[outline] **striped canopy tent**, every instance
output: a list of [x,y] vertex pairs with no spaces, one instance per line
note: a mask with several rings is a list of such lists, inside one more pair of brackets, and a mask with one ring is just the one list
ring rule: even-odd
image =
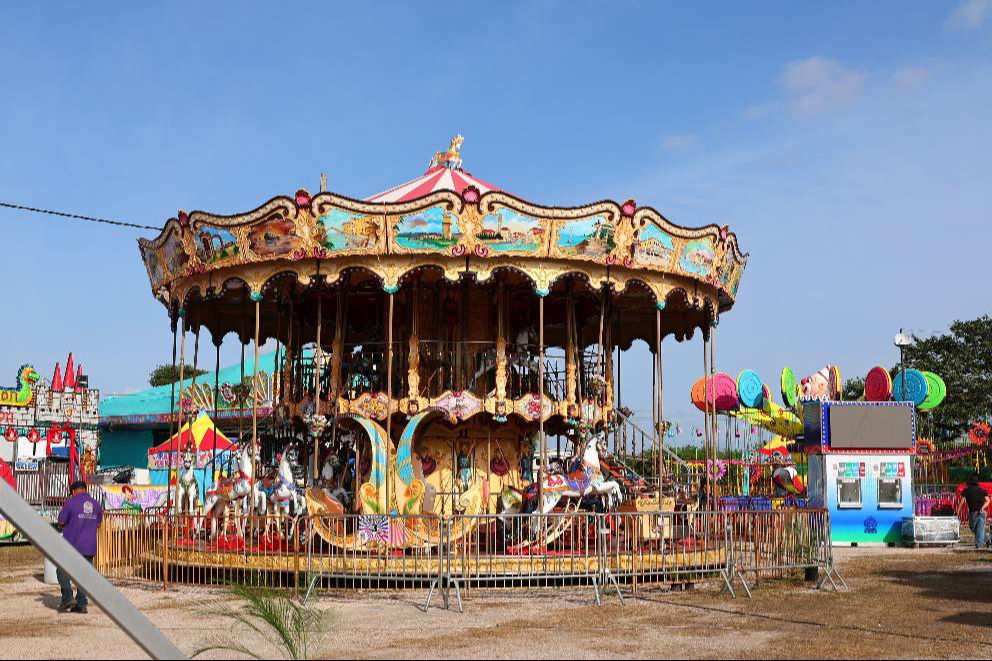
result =
[[461,194],[467,187],[474,186],[481,194],[490,191],[499,191],[498,187],[478,179],[463,170],[439,165],[430,168],[420,177],[367,198],[368,202],[386,202],[390,203],[411,201],[437,191],[448,190]]
[[205,413],[201,413],[196,419],[184,424],[182,428],[167,441],[148,450],[148,465],[151,484],[162,486],[175,484],[177,468],[182,471],[184,453],[191,444],[195,451],[194,475],[202,498],[216,484],[218,479],[232,472],[234,468],[236,445],[216,427],[214,421]]
[[165,442],[148,450],[149,455],[173,452],[184,452],[191,444],[197,452],[230,450],[235,446],[216,426],[212,419],[205,413],[200,413],[196,420],[186,422],[180,430]]

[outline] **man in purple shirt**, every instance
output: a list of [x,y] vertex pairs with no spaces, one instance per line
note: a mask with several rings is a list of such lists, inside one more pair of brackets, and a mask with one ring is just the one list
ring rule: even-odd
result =
[[[70,487],[71,496],[66,502],[59,514],[58,523],[63,529],[63,538],[91,563],[96,553],[97,530],[102,520],[103,511],[101,505],[87,493],[87,485],[82,481],[76,481]],[[70,577],[58,567],[57,577],[61,590],[61,599],[60,612],[87,613],[87,597],[78,585],[74,603]]]

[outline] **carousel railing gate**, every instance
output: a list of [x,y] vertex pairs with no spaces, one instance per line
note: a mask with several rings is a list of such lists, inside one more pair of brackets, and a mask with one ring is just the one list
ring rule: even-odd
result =
[[541,514],[368,517],[356,514],[286,517],[271,514],[221,520],[200,515],[108,512],[101,527],[95,566],[107,577],[120,582],[211,585],[252,584],[301,594],[304,601],[315,591],[339,588],[380,589],[428,589],[428,608],[436,593],[449,608],[452,588],[460,610],[462,597],[479,588],[529,588],[592,587],[599,604],[603,588],[615,590],[622,602],[622,588],[634,591],[646,585],[666,585],[674,589],[705,581],[718,581],[734,595],[733,583],[738,580],[750,597],[750,582],[817,570],[821,589],[828,582],[837,590],[848,587],[833,565],[828,512],[814,508],[749,511],[592,513],[572,512]]

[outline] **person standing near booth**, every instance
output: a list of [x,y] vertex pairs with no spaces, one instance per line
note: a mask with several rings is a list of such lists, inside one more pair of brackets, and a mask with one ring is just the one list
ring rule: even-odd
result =
[[[102,521],[103,510],[100,504],[87,493],[87,484],[82,481],[75,481],[70,486],[71,496],[66,502],[58,516],[58,523],[63,529],[63,538],[92,564],[97,548],[97,531]],[[70,577],[59,567],[57,571],[57,577],[61,590],[61,602],[59,612],[87,613],[88,598],[78,585],[74,601]]]
[[989,495],[980,485],[977,474],[967,484],[961,495],[968,505],[969,517],[969,527],[974,534],[976,549],[982,549],[986,543],[986,526],[989,506],[992,499]]

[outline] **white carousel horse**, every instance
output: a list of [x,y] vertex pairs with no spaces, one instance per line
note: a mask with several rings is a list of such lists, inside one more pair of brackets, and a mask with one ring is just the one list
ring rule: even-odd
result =
[[[607,509],[611,509],[622,502],[622,489],[616,481],[604,479],[599,457],[598,439],[590,435],[586,443],[581,462],[581,473],[545,475],[543,482],[543,502],[538,504],[537,512],[542,514],[551,512],[563,497],[579,499],[591,496],[605,497]],[[523,504],[522,494],[511,490],[500,495],[503,507],[501,515],[509,515],[519,513]]]
[[253,441],[241,450],[239,457],[239,469],[235,476],[219,481],[214,490],[208,492],[203,514],[211,519],[212,535],[216,536],[217,518],[222,514],[225,519],[225,527],[229,507],[233,506],[239,534],[243,535],[247,522],[247,517],[254,511],[265,515],[267,501],[255,478],[254,459],[258,451],[258,444]]
[[[297,443],[291,443],[284,450],[280,459],[277,474],[277,482],[271,493],[270,500],[275,512],[278,516],[277,526],[281,533],[281,519],[287,519],[304,514],[306,509],[306,500],[304,495],[298,490],[293,472],[293,467],[299,455]],[[288,526],[292,535],[293,523]]]
[[199,487],[195,477],[195,453],[188,450],[184,453],[183,460],[184,473],[177,477],[176,501],[174,505],[174,512],[190,516],[196,514],[197,505],[200,500]]
[[458,134],[453,137],[447,150],[436,152],[430,161],[428,169],[441,166],[458,169],[462,168],[462,160],[460,157],[460,148],[464,141],[463,135]]

